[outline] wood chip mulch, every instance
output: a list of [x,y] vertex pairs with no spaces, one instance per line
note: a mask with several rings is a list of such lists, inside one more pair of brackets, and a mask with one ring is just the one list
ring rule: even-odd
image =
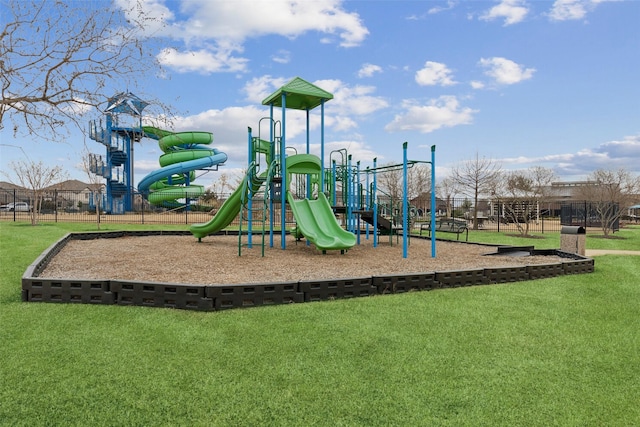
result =
[[437,241],[435,258],[431,258],[431,241],[415,238],[410,239],[407,258],[403,258],[402,237],[390,244],[388,237],[380,237],[378,248],[373,247],[372,237],[368,240],[362,235],[360,243],[342,255],[339,251],[329,251],[325,254],[303,241],[296,242],[292,237],[287,237],[287,250],[280,249],[280,235],[276,236],[273,249],[268,247],[268,239],[262,256],[261,235],[254,236],[252,249],[246,246],[247,240],[243,238],[241,256],[238,256],[238,236],[209,236],[199,243],[191,236],[152,236],[70,241],[51,261],[40,276],[44,278],[109,279],[195,284],[230,284],[286,282],[304,280],[333,279],[395,274],[554,263],[563,261],[559,256],[527,256],[521,257],[497,255],[494,247],[471,244]]

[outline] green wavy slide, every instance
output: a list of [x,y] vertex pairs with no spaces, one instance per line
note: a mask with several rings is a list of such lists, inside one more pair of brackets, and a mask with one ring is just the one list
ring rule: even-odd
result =
[[303,199],[295,200],[290,192],[287,192],[287,200],[291,208],[298,227],[303,235],[320,250],[344,250],[353,247],[356,243],[356,236],[352,233],[343,229],[338,222],[330,205],[324,193],[320,193],[317,200]]

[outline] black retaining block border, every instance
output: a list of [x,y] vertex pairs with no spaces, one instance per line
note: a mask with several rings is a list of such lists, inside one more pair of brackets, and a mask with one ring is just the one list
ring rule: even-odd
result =
[[554,263],[550,264],[544,264],[528,265],[526,268],[529,275],[529,279],[531,280],[554,277],[564,275],[563,263]]
[[114,304],[115,300],[114,295],[111,291],[110,280],[88,280],[66,279],[23,280],[23,300],[38,302],[61,302],[68,303],[75,302],[91,304]]
[[377,294],[383,294],[400,293],[412,291],[418,291],[435,289],[441,287],[440,283],[435,280],[435,272],[431,272],[427,273],[411,273],[404,275],[393,275],[373,276],[373,286],[375,287]]
[[444,288],[468,286],[483,284],[487,282],[484,273],[484,269],[466,269],[468,270],[448,271],[436,272],[435,278],[441,285]]
[[205,296],[213,301],[215,310],[222,310],[236,308],[251,307],[265,305],[272,305],[304,302],[304,297],[302,293],[298,291],[298,282],[285,282],[281,283],[262,283],[235,285],[216,285],[206,286],[205,291]]
[[484,275],[486,278],[488,284],[492,284],[514,282],[523,280],[524,277],[528,277],[529,275],[527,271],[526,266],[516,266],[512,267],[493,267],[484,269]]
[[[101,279],[95,280],[60,279],[45,279],[37,277],[70,240],[163,235],[190,235],[189,231],[170,231],[151,230],[145,231],[89,232],[67,234],[44,251],[27,269],[22,278],[22,300],[32,302],[54,302],[156,307],[206,311],[214,311],[237,308],[319,301],[385,294],[390,294],[474,285],[503,283],[554,277],[566,274],[584,274],[594,272],[594,259],[553,249],[536,250],[531,247],[514,247],[510,250],[527,250],[533,255],[557,255],[567,260],[557,263],[507,267],[498,267],[452,271],[442,271],[336,279],[273,283],[256,283],[232,285],[198,285]],[[498,252],[509,252],[509,248],[500,246]],[[233,232],[222,232],[218,234],[238,234]]]
[[112,291],[115,295],[116,304],[121,305],[130,305],[169,308],[186,309],[209,311],[213,309],[213,301],[209,298],[205,298],[205,287],[201,285],[190,285],[170,283],[152,283],[132,281],[112,281]]
[[354,278],[319,280],[299,281],[299,291],[304,295],[304,302],[320,301],[367,296],[369,296],[377,293],[375,288],[372,284],[372,277],[358,277]]
[[575,260],[564,262],[563,263],[564,274],[575,274],[594,273],[594,259],[584,259],[582,260]]

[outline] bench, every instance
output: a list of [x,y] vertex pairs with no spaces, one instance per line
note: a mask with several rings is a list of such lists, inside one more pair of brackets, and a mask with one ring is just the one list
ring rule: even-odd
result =
[[[435,232],[441,232],[456,233],[458,241],[461,233],[466,231],[466,241],[468,241],[468,229],[466,221],[462,220],[458,220],[451,218],[445,218],[441,219],[437,219],[435,223]],[[431,236],[431,222],[426,222],[421,224],[420,229],[420,235],[422,236],[423,229],[428,231],[428,236]]]

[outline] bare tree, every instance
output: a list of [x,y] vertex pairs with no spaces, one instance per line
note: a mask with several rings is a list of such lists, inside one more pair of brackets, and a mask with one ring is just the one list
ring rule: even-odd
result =
[[206,190],[204,194],[200,198],[200,200],[205,203],[212,205],[211,213],[215,212],[219,206],[221,200],[224,200],[226,195],[228,195],[231,189],[231,185],[229,182],[229,177],[227,173],[223,173],[218,176],[217,180],[212,183]]
[[[388,206],[391,209],[400,207],[399,203],[403,197],[403,164],[388,163],[380,166],[377,174],[378,190],[382,193],[384,198],[388,199],[396,206]],[[411,163],[407,170],[407,195],[408,200],[413,200],[418,207],[424,207],[428,202],[431,183],[430,167],[425,164],[417,163]]]
[[416,207],[423,209],[430,203],[431,183],[431,167],[423,163],[417,163],[408,169],[407,174],[407,180],[408,198]]
[[640,192],[640,177],[634,175],[628,171],[622,168],[616,171],[600,169],[595,171],[588,176],[588,184],[581,188],[578,197],[582,197],[586,201],[590,202],[595,209],[604,236],[609,236],[615,224],[634,202],[634,200]]
[[151,70],[160,68],[152,50],[143,48],[143,30],[150,27],[158,27],[159,18],[142,15],[139,0],[130,5],[132,13],[113,7],[111,2],[77,2],[37,0],[1,0],[4,26],[0,30],[0,83],[2,94],[0,105],[0,129],[5,127],[5,116],[11,120],[14,134],[35,135],[47,140],[60,140],[61,133],[68,131],[64,125],[71,122],[84,131],[87,122],[81,118],[83,114],[100,106],[115,92],[121,91],[122,87],[133,88],[138,77],[148,75]]
[[96,220],[96,224],[98,231],[100,228],[100,215],[104,177],[96,172],[98,172],[105,168],[105,163],[102,156],[90,153],[86,146],[81,157],[82,162],[80,166],[87,178],[89,183],[89,187],[92,193],[95,207]]
[[554,171],[550,169],[538,166],[525,170],[513,171],[506,173],[501,185],[496,187],[496,191],[503,199],[504,213],[507,218],[515,223],[521,235],[526,236],[529,234],[530,221],[534,219],[539,220],[539,209],[540,203],[550,194],[551,183],[555,181],[557,177]]
[[393,200],[399,200],[402,196],[403,189],[402,182],[402,169],[398,165],[391,163],[378,166],[379,170],[376,172],[377,178],[377,186],[379,191],[380,191]]
[[[437,196],[442,199],[445,203],[446,207],[446,216],[450,218],[452,213],[453,207],[453,199],[458,191],[457,184],[455,180],[451,177],[447,177],[437,182],[436,192]],[[433,206],[432,209],[436,209]]]
[[66,174],[61,166],[47,167],[42,161],[36,162],[28,160],[14,161],[10,163],[10,168],[14,171],[14,175],[6,175],[11,182],[13,176],[17,177],[18,183],[14,183],[30,190],[31,220],[32,225],[38,225],[38,218],[44,194],[46,188],[64,179]]
[[480,195],[490,195],[495,187],[498,179],[501,175],[501,165],[492,159],[480,158],[476,152],[475,159],[465,161],[456,166],[452,170],[452,178],[459,188],[462,193],[473,198],[473,229],[478,230],[478,202]]

